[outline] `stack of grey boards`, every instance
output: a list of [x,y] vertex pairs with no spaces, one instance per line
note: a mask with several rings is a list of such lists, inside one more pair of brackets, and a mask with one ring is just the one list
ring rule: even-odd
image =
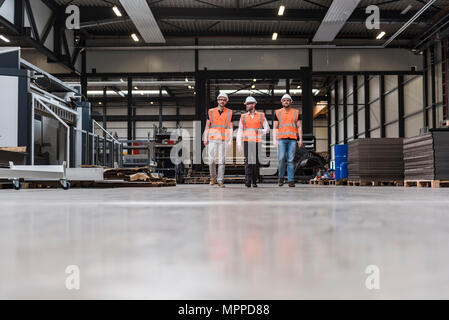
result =
[[365,138],[355,140],[349,143],[348,150],[348,163],[349,179],[357,180],[386,181],[393,181],[404,180],[403,138]]
[[432,129],[430,133],[420,136],[407,139],[404,140],[404,148],[405,176],[406,180],[449,180],[449,130],[445,129]]

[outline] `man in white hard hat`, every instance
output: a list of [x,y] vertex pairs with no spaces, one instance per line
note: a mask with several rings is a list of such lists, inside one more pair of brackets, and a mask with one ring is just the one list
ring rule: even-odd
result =
[[303,140],[302,123],[299,112],[297,109],[292,108],[293,99],[289,94],[285,94],[281,100],[283,108],[276,111],[276,120],[274,124],[274,140],[278,147],[279,173],[279,185],[281,188],[284,184],[285,170],[285,162],[287,162],[288,182],[289,187],[295,187],[295,176],[294,159],[297,146],[300,148],[303,147]]
[[[218,182],[218,186],[221,188],[225,188],[224,181],[226,154],[226,149],[227,145],[232,145],[233,141],[233,126],[232,117],[233,113],[231,109],[225,108],[229,100],[227,93],[220,93],[217,98],[218,106],[209,110],[208,117],[204,134],[204,144],[208,149],[208,155],[210,171],[210,185],[213,186]],[[218,162],[218,176],[216,166]]]
[[263,136],[268,133],[270,129],[265,114],[262,112],[256,112],[256,106],[257,102],[255,98],[250,96],[246,99],[245,103],[247,112],[241,116],[237,138],[237,146],[241,151],[242,145],[242,140],[244,143],[245,167],[246,184],[245,182],[246,187],[250,188],[252,186],[257,188],[257,181],[259,177],[259,169],[260,165],[259,156],[259,152],[261,152],[261,144],[263,141]]

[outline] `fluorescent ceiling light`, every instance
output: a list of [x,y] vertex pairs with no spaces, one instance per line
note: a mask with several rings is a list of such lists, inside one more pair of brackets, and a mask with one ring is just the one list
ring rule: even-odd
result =
[[412,6],[410,3],[401,13],[401,15],[403,15],[407,13],[412,7]]
[[277,40],[278,36],[278,33],[274,32],[276,33],[273,33],[272,38],[272,40]]
[[331,5],[326,14],[326,15],[316,33],[313,39],[313,42],[332,42],[346,23],[349,18],[357,7],[360,1],[361,0],[334,0]]
[[133,22],[138,31],[140,35],[146,43],[165,43],[166,41],[151,10],[148,4],[147,0],[120,0],[121,5],[128,15]]
[[132,39],[136,42],[139,42],[139,40],[138,36],[134,33],[131,35]]
[[10,40],[9,39],[2,35],[0,35],[0,39],[4,41],[5,42],[10,43]]
[[279,16],[283,16],[283,15],[285,11],[285,6],[283,5],[282,4],[279,8],[278,14]]
[[122,14],[117,6],[115,6],[112,8],[114,12],[118,17],[122,17]]
[[386,34],[383,30],[382,32],[380,32],[378,36],[375,38],[378,40],[382,39]]
[[[142,95],[159,96],[159,90],[141,90],[137,91],[133,91],[133,95]],[[112,90],[107,90],[106,94],[108,95],[106,96],[122,96],[118,92],[122,92],[125,96],[127,92],[127,90],[119,91],[117,92]],[[88,93],[89,96],[103,96],[103,90],[89,90]],[[167,91],[163,90],[162,92],[163,96],[168,96],[168,95]]]

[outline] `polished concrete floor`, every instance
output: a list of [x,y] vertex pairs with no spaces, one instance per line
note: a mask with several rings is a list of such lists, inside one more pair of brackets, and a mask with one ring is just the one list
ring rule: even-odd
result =
[[[248,190],[240,185],[230,185],[225,189],[194,185],[163,189],[124,189],[102,190],[97,189],[59,190],[0,190],[0,298],[115,299],[282,299],[345,298],[368,299],[391,298],[449,298],[449,189],[408,189],[396,187],[345,187],[299,186],[295,189],[264,185],[257,189]],[[366,286],[366,267],[374,264],[379,268],[380,290],[368,290]],[[80,290],[67,290],[66,283],[68,265],[78,266],[80,273]]]

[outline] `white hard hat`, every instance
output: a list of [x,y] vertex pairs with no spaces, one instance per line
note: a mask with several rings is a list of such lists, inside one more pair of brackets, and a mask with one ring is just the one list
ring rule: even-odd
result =
[[286,94],[282,97],[281,102],[285,99],[288,99],[292,101],[293,103],[293,101],[292,97],[288,94]]
[[225,98],[228,102],[229,100],[229,98],[227,94],[222,92],[221,91],[217,98],[217,100],[221,98]]
[[245,106],[247,104],[253,103],[257,103],[257,101],[254,97],[250,96],[248,98],[247,96],[245,103],[244,102]]

